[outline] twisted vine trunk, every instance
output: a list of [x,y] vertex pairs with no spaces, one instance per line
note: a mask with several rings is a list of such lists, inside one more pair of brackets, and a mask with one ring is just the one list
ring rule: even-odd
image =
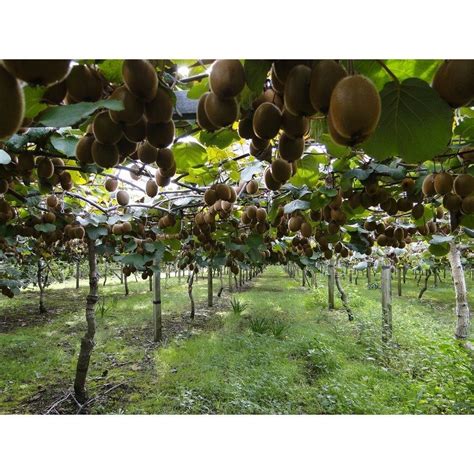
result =
[[74,386],[74,391],[77,399],[80,403],[84,403],[87,398],[86,388],[85,387],[87,374],[89,366],[91,354],[94,346],[94,339],[96,330],[95,313],[95,307],[99,299],[98,290],[99,275],[97,269],[97,258],[95,244],[95,240],[87,239],[88,247],[89,279],[89,293],[86,300],[86,315],[87,329],[81,341],[80,351],[77,364]]
[[455,333],[455,337],[458,339],[467,339],[469,334],[470,314],[467,297],[467,292],[464,271],[461,261],[460,251],[454,242],[450,242],[450,250],[448,254],[448,259],[450,263],[455,290],[456,300],[456,309],[457,321]]
[[39,310],[40,314],[44,314],[47,313],[47,310],[44,303],[44,295],[45,283],[43,280],[43,271],[44,267],[41,260],[38,260],[37,271],[37,279],[38,287],[40,292],[39,299]]
[[150,282],[153,281],[153,310],[154,332],[154,341],[157,342],[162,339],[162,313],[161,290],[161,268],[158,261],[154,261],[157,268],[154,272],[153,277],[150,277]]
[[191,305],[190,318],[194,320],[195,314],[195,304],[193,294],[193,285],[194,281],[195,271],[193,270],[188,282],[188,295],[190,299]]
[[352,310],[349,305],[348,303],[348,299],[347,295],[342,286],[340,281],[339,276],[337,269],[335,269],[335,283],[337,288],[340,295],[341,300],[345,310],[348,316],[348,321],[353,321],[354,318]]

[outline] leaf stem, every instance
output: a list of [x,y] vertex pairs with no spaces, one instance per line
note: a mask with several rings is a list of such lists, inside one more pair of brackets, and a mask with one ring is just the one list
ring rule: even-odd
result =
[[382,66],[382,67],[395,82],[396,82],[398,86],[400,83],[399,79],[397,77],[384,62],[380,60],[376,60],[376,62]]

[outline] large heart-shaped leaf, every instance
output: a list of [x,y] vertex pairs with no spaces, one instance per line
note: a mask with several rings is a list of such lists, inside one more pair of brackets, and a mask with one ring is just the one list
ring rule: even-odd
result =
[[452,132],[452,110],[426,82],[416,78],[410,78],[401,83],[391,82],[385,85],[381,93],[382,105],[382,114],[377,128],[371,138],[363,145],[366,153],[377,159],[383,160],[391,156],[398,156],[408,163],[419,163],[431,159],[445,150],[451,138]]
[[100,108],[105,108],[116,111],[123,110],[124,107],[122,101],[106,99],[91,103],[87,102],[81,102],[76,104],[51,107],[41,113],[38,117],[37,122],[49,127],[66,127],[76,125]]
[[263,86],[269,70],[271,66],[271,60],[245,60],[244,67],[246,82],[250,90],[257,92],[263,90]]
[[205,164],[207,155],[206,153],[206,149],[200,144],[196,142],[182,142],[178,143],[172,147],[177,167],[178,172],[188,172],[191,167],[198,165]]

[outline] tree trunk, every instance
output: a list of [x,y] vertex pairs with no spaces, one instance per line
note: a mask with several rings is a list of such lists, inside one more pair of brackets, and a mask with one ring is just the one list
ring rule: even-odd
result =
[[37,279],[38,287],[40,292],[39,297],[39,310],[40,314],[44,314],[47,313],[47,310],[44,303],[44,290],[43,271],[44,267],[43,266],[42,259],[38,260],[37,269]]
[[208,271],[208,307],[212,307],[213,305],[213,278],[212,261],[209,262]]
[[162,316],[161,293],[161,269],[159,263],[155,261],[155,266],[158,268],[154,271],[153,278],[153,310],[154,332],[154,341],[157,342],[162,339]]
[[194,319],[195,315],[195,304],[193,294],[193,285],[195,273],[195,271],[193,271],[189,279],[188,286],[188,295],[190,299],[191,305],[190,319]]
[[367,262],[366,274],[367,278],[367,283],[368,287],[370,286],[371,282],[371,266],[369,262]]
[[421,298],[426,290],[427,290],[428,282],[429,279],[431,275],[431,270],[427,269],[429,270],[426,270],[424,284],[423,288],[421,289],[419,293],[418,298],[421,299]]
[[397,269],[397,282],[398,296],[401,297],[402,295],[402,274],[401,276],[402,270],[400,266],[398,266]]
[[386,265],[382,266],[382,276],[381,280],[382,286],[382,342],[388,342],[392,337],[392,305],[391,282],[391,267]]
[[75,275],[76,281],[76,289],[79,289],[80,287],[80,260],[77,260],[76,263],[76,277]]
[[127,275],[124,274],[124,281],[125,291],[125,295],[128,296],[129,294],[128,279]]
[[88,247],[89,279],[89,293],[86,300],[86,314],[87,330],[81,341],[80,351],[77,364],[74,386],[74,391],[77,399],[80,403],[84,403],[87,399],[87,395],[85,387],[86,379],[90,361],[91,354],[94,346],[94,340],[96,328],[95,317],[95,307],[98,301],[98,286],[99,276],[97,270],[97,258],[96,254],[95,241],[87,239]]
[[455,338],[464,340],[468,338],[470,322],[470,313],[467,296],[466,282],[459,249],[454,242],[450,242],[450,250],[448,254],[454,284],[456,299],[456,309],[457,321],[455,333]]
[[341,300],[344,307],[348,316],[348,321],[353,321],[353,313],[350,307],[349,307],[347,295],[341,285],[338,273],[336,268],[335,271],[335,282],[340,295]]
[[223,269],[221,266],[219,269],[220,287],[219,291],[217,295],[220,298],[224,289],[223,273]]
[[334,299],[335,273],[335,267],[333,262],[331,262],[328,266],[328,309],[332,310],[333,309],[335,308]]

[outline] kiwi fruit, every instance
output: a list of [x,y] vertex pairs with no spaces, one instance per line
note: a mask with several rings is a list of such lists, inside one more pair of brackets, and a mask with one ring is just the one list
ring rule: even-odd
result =
[[253,128],[253,117],[249,115],[239,120],[238,131],[240,138],[245,139],[252,139],[256,136],[255,135]]
[[290,179],[292,170],[289,162],[281,158],[277,158],[272,162],[271,167],[271,173],[274,180],[280,183],[285,183]]
[[66,81],[62,79],[62,81],[52,85],[48,87],[41,98],[41,102],[49,104],[53,104],[57,105],[61,104],[64,100],[67,92],[67,88]]
[[170,178],[174,176],[176,172],[176,163],[174,160],[171,167],[167,168],[160,168],[160,172],[163,177],[170,177]]
[[122,125],[123,135],[131,142],[137,143],[143,141],[146,137],[147,123],[144,117],[142,117],[134,124],[126,124]]
[[94,119],[92,125],[93,133],[97,142],[107,145],[113,145],[117,143],[122,136],[122,129],[119,125],[112,121],[108,112],[104,111],[97,114]]
[[206,98],[204,105],[204,109],[207,117],[213,126],[217,128],[220,128],[228,126],[238,119],[238,115],[239,109],[237,100],[234,98],[225,98],[225,99],[218,97],[215,93],[210,93]]
[[280,128],[282,115],[280,109],[275,105],[269,102],[265,102],[260,105],[255,112],[253,118],[253,129],[256,136],[262,139],[267,140],[273,139],[278,133]]
[[437,91],[441,98],[447,102],[451,107],[456,108],[466,105],[474,98],[474,60],[447,60],[439,67],[434,77],[432,86]]
[[303,137],[296,138],[292,138],[285,133],[281,133],[278,145],[278,150],[281,158],[289,162],[293,162],[299,159],[303,155],[305,142]]
[[239,60],[218,60],[213,64],[209,79],[210,90],[217,96],[222,99],[233,98],[239,94],[243,89],[245,85],[245,74],[243,66]]
[[173,120],[163,123],[147,123],[147,139],[151,144],[157,148],[165,148],[169,146],[173,143],[175,131],[175,126]]
[[303,218],[300,216],[294,216],[290,218],[288,222],[288,227],[289,231],[293,232],[297,232],[301,227],[303,223]]
[[252,194],[256,194],[258,190],[258,184],[256,180],[250,180],[246,185],[246,193],[252,195]]
[[151,179],[149,179],[146,184],[146,193],[149,197],[153,197],[152,198],[156,196],[158,192],[158,186],[155,180]]
[[340,64],[333,60],[321,60],[313,66],[311,73],[310,87],[309,92],[310,98],[312,105],[316,110],[325,114],[328,112],[332,93],[335,87],[340,80],[347,76],[347,73],[344,67]]
[[44,212],[42,216],[42,221],[45,223],[53,224],[56,220],[56,215],[52,212]]
[[353,75],[341,79],[334,88],[330,102],[329,113],[331,117],[332,124],[339,135],[356,143],[359,143],[367,138],[375,129],[379,121],[381,113],[381,102],[379,93],[372,82],[367,78],[361,75]]
[[282,113],[281,122],[281,128],[285,133],[287,135],[292,138],[297,138],[302,137],[309,132],[310,124],[308,118],[303,116],[295,116],[288,112],[285,108]]
[[162,174],[160,169],[158,169],[155,174],[155,179],[157,183],[157,185],[161,187],[165,187],[169,185],[171,181],[170,177],[164,176]]
[[424,205],[420,203],[418,203],[412,208],[411,213],[413,218],[416,219],[420,219],[424,214]]
[[[123,225],[119,223],[117,223],[112,226],[112,233],[115,235],[121,235],[123,232]],[[125,274],[125,270],[124,268],[124,272]]]
[[231,197],[231,193],[230,188],[229,186],[225,184],[220,183],[216,185],[215,189],[217,198],[225,201],[229,201]]
[[114,100],[118,100],[123,103],[124,109],[119,111],[109,110],[110,118],[115,122],[119,124],[135,124],[142,118],[144,111],[144,103],[137,98],[124,86],[120,86],[114,90],[114,92],[110,95],[110,99]]
[[264,175],[264,181],[267,188],[272,191],[276,191],[281,188],[281,184],[279,181],[275,180],[273,176],[272,177],[271,169],[272,168],[268,167],[265,172]]
[[34,85],[48,86],[49,85],[63,80],[69,72],[70,60],[61,60],[50,59],[46,60],[3,60],[4,67],[13,75],[17,78]]
[[273,62],[272,69],[272,78],[274,78],[282,84],[285,84],[287,80],[290,73],[296,66],[303,65],[309,66],[309,61],[305,60],[298,59],[290,60],[277,60]]
[[37,172],[39,177],[44,179],[48,179],[52,177],[54,174],[54,165],[52,161],[47,157],[39,157],[37,160]]
[[408,191],[412,190],[416,183],[415,182],[412,178],[408,177],[405,177],[401,182],[401,186],[404,191]]
[[145,105],[145,115],[148,122],[153,123],[159,123],[168,122],[172,120],[173,114],[173,102],[168,92],[163,87],[159,87],[153,100]]
[[436,192],[434,185],[435,174],[431,173],[426,176],[422,184],[422,191],[425,196],[433,196],[437,193]]
[[172,150],[168,148],[163,148],[158,150],[158,155],[157,153],[156,161],[157,165],[161,168],[168,169],[172,167],[175,163],[174,155]]
[[158,85],[158,78],[155,70],[151,63],[145,60],[136,59],[134,60],[124,60],[122,67],[122,76],[125,84],[129,91],[139,99],[145,102],[151,102],[157,93]]
[[413,205],[411,201],[407,198],[405,197],[401,197],[403,198],[398,199],[397,203],[397,207],[399,211],[403,212],[407,212],[412,210]]
[[129,141],[125,136],[122,136],[122,137],[116,145],[118,149],[120,157],[119,162],[123,162],[125,158],[130,156],[131,159],[133,159],[131,155],[136,154],[137,144],[134,142]]
[[461,174],[456,177],[453,184],[454,190],[457,195],[463,198],[474,192],[474,177],[470,175],[466,174]]
[[91,152],[94,162],[99,166],[103,168],[109,168],[113,167],[117,165],[119,161],[119,154],[117,146],[113,145],[105,145],[98,142],[94,141],[91,147]]
[[105,182],[105,189],[109,192],[115,192],[118,186],[118,180],[114,178],[107,178]]
[[148,141],[144,141],[138,145],[137,150],[138,159],[144,163],[149,164],[155,163],[158,155],[158,149],[152,145]]
[[5,179],[0,179],[0,194],[4,194],[8,191],[9,187],[9,184],[7,180]]
[[443,196],[443,205],[446,209],[450,211],[455,212],[460,210],[462,205],[462,198],[456,194],[452,193],[449,193]]
[[470,194],[462,199],[462,203],[461,208],[463,213],[466,214],[474,214],[474,194]]
[[285,85],[284,98],[285,108],[294,115],[311,116],[316,112],[310,101],[309,90],[311,78],[311,69],[305,65],[298,65],[293,67],[288,75]]
[[260,94],[252,103],[252,108],[256,110],[261,104],[266,103],[272,103],[281,111],[284,105],[282,97],[272,89],[270,87]]
[[265,209],[261,208],[257,208],[256,213],[256,220],[261,223],[266,221],[267,217],[267,213]]
[[128,192],[124,190],[119,190],[117,193],[116,197],[117,201],[120,206],[127,206],[129,203],[130,198]]
[[453,185],[453,179],[452,175],[447,172],[443,171],[444,172],[437,173],[434,178],[434,186],[436,193],[440,195],[444,195],[452,191]]
[[463,162],[467,163],[471,163],[474,162],[474,147],[470,146],[463,146],[459,151],[459,155],[463,161]]
[[[197,123],[201,129],[206,130],[211,132],[217,130],[217,127],[211,123],[207,115],[205,108],[205,103],[207,99],[211,92],[207,92],[201,96],[198,103],[196,115],[196,119]],[[252,130],[253,132],[253,127]]]
[[336,144],[344,146],[349,146],[351,147],[360,142],[363,142],[369,135],[362,137],[356,139],[343,137],[335,128],[330,114],[327,117],[327,123],[329,132],[332,139]]
[[214,205],[214,204],[217,200],[217,194],[215,190],[211,188],[208,188],[204,194],[204,200],[207,205],[210,206]]
[[74,102],[94,102],[100,99],[103,91],[103,87],[101,79],[98,73],[92,68],[86,65],[79,64],[74,66],[73,66],[66,80],[67,92],[67,97],[72,98]]
[[59,179],[62,188],[66,191],[67,191],[71,190],[73,186],[73,182],[71,174],[67,171],[65,171],[60,174]]
[[28,171],[32,171],[34,168],[35,163],[35,159],[33,154],[24,153],[20,153],[18,156],[17,171],[23,172]]
[[23,92],[18,80],[3,67],[0,64],[0,107],[1,111],[0,118],[0,139],[5,139],[16,133],[22,124],[25,106]]
[[307,238],[311,237],[312,233],[312,229],[311,225],[307,222],[303,222],[300,227],[300,231],[303,236]]

